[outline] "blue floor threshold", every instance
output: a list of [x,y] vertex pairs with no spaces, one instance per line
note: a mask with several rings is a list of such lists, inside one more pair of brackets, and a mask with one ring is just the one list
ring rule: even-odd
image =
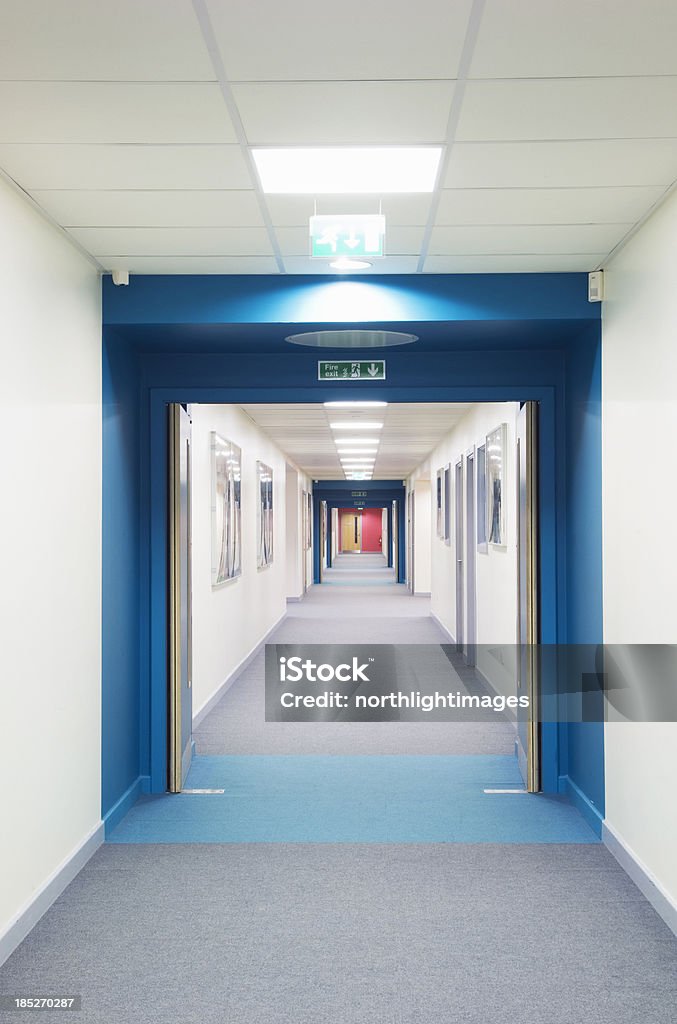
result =
[[508,756],[312,756],[198,756],[194,760],[185,788],[224,789],[225,793],[143,796],[107,838],[112,843],[411,843],[598,843],[598,838],[567,799],[561,796],[487,793],[483,789],[505,789],[522,785],[515,758]]

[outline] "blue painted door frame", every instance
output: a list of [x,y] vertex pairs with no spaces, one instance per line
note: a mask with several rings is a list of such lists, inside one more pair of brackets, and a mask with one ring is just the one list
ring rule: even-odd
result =
[[[167,468],[167,406],[170,402],[243,404],[258,402],[308,402],[308,394],[301,390],[266,388],[264,399],[262,389],[200,388],[152,388],[150,392],[149,445],[149,501],[147,531],[150,555],[150,590],[146,606],[149,618],[149,659],[150,681],[147,713],[142,717],[149,725],[149,790],[154,793],[165,792],[167,785],[167,537],[166,498],[168,485]],[[517,401],[531,399],[539,402],[541,439],[539,455],[540,469],[540,499],[543,510],[556,506],[556,451],[554,393],[552,388],[509,387],[497,394],[495,387],[491,393],[491,401]],[[544,643],[556,643],[558,614],[557,543],[555,524],[547,519],[542,523],[540,561],[541,605],[541,636]],[[473,402],[487,400],[485,389],[449,388],[404,389],[404,393],[380,392],[389,401]],[[560,770],[559,753],[560,735],[557,727],[544,724],[542,736],[542,787],[545,792],[558,792]],[[404,501],[400,516],[404,518]]]
[[[313,506],[313,519],[314,523],[313,548],[314,583],[318,585],[321,581],[320,570],[320,512],[321,502],[327,499],[314,499]],[[373,500],[366,500],[358,506],[355,506],[356,510],[363,508],[386,508],[388,519],[388,528],[389,544],[387,560],[388,567],[392,567],[392,546],[390,541],[392,526],[392,506],[384,505],[383,501]],[[344,509],[350,507],[350,502],[334,500],[326,502],[329,517],[332,509]],[[327,558],[327,565],[331,567],[331,547],[330,538],[331,532],[329,527],[325,547]],[[405,583],[404,574],[405,570],[404,563],[401,559],[398,569],[397,583]],[[401,516],[399,527],[401,534],[400,541],[404,532],[404,520]],[[330,527],[330,519],[327,523]]]
[[[538,400],[541,430],[540,467],[542,639],[545,643],[601,643],[601,451],[599,307],[587,304],[587,275],[535,275],[430,275],[352,280],[292,277],[135,277],[127,288],[116,288],[104,278],[104,434],[102,812],[105,817],[142,786],[160,792],[165,788],[166,718],[166,450],[165,409],[168,402],[320,402],[334,398],[383,398],[391,402],[482,402]],[[388,380],[377,384],[329,386],[317,382],[317,352],[293,351],[283,342],[286,332],[342,325],[411,330],[421,336],[415,350],[387,350]],[[603,723],[564,724],[543,727],[543,782],[545,791],[581,794],[599,818],[604,806]],[[325,351],[323,358],[345,358],[345,352]]]
[[[392,518],[392,500],[398,500],[398,527],[399,539],[398,550],[401,554],[398,560],[397,583],[405,583],[405,527],[404,504],[406,490],[400,481],[363,481],[350,485],[345,480],[323,481],[313,484],[313,555],[314,583],[318,584],[321,580],[320,524],[321,502],[327,501],[328,517],[334,508],[366,507],[370,508],[379,507],[387,509],[389,538],[388,566],[392,566],[392,546],[391,542]],[[368,496],[359,500],[359,507],[352,493],[356,488]],[[330,529],[328,529],[327,544],[328,564],[331,565],[331,556]]]

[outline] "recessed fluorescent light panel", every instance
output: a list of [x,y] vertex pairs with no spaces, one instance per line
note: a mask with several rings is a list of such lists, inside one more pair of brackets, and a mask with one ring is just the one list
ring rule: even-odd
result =
[[331,430],[379,430],[383,428],[383,423],[375,422],[362,422],[347,421],[343,422],[330,423]]
[[326,408],[367,408],[386,407],[388,403],[385,401],[378,401],[346,400],[344,401],[328,401],[323,403]]
[[364,455],[376,454],[378,450],[377,448],[369,447],[365,447],[345,448],[341,446],[337,447],[337,451],[341,456]]
[[379,441],[379,437],[359,438],[346,438],[342,437],[335,440],[336,445],[356,446],[371,445],[378,445]]
[[385,147],[255,148],[251,150],[263,191],[270,194],[343,194],[430,193],[434,190],[442,149],[434,146]]

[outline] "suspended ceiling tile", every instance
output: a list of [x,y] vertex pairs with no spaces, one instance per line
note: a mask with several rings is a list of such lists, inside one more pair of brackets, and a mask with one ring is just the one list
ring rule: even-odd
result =
[[528,78],[672,74],[676,72],[677,5],[671,0],[644,0],[640,3],[624,3],[617,0],[566,0],[509,0],[487,0],[484,10],[470,68],[470,78]]
[[217,274],[274,274],[278,272],[275,260],[271,257],[235,257],[157,256],[153,257],[147,256],[125,257],[102,255],[98,260],[107,270],[126,269],[132,274]]
[[554,254],[575,254],[609,252],[630,229],[632,225],[613,225],[506,225],[437,227],[433,229],[429,251],[431,255]]
[[73,0],[4,0],[0,6],[0,78],[7,80],[114,80],[118,81],[179,80],[213,80],[214,74],[190,0],[118,0],[114,3]]
[[386,218],[386,231],[390,224],[405,225],[426,225],[432,200],[430,194],[417,194],[407,195],[387,194],[382,197],[371,195],[342,195],[334,196],[322,195],[317,197],[300,195],[266,195],[266,202],[274,226],[294,226],[307,225],[310,217],[316,212],[321,215],[344,214],[374,214],[383,213]]
[[449,81],[362,82],[301,82],[236,84],[233,89],[248,140],[253,145],[364,145],[434,143],[444,139],[454,83]]
[[195,188],[218,189],[247,189],[252,185],[246,164],[238,146],[54,145],[25,145],[1,144],[0,149],[0,166],[25,189],[168,189]]
[[69,233],[89,251],[95,254],[103,253],[124,256],[262,256],[273,255],[267,233],[264,228],[183,228],[81,227],[69,229]]
[[438,274],[487,273],[531,273],[590,272],[600,265],[607,256],[605,252],[596,254],[542,255],[491,255],[469,256],[430,256],[425,260],[424,273]]
[[422,246],[424,227],[393,225],[387,230],[386,241],[386,252],[390,255],[396,256],[401,255],[418,255]]
[[677,137],[677,76],[662,77],[555,79],[471,82],[467,85],[456,137],[457,141],[494,140],[604,139]]
[[638,186],[668,186],[677,176],[677,140],[653,140],[558,141],[550,142],[459,143],[453,147],[444,185],[448,188],[511,187]]
[[310,274],[329,275],[338,279],[349,277],[353,281],[361,277],[385,274],[412,274],[416,272],[418,256],[414,255],[406,256],[389,255],[384,258],[373,260],[372,268],[362,271],[357,271],[350,275],[329,269],[328,261],[315,259],[305,256],[284,256],[285,270],[290,274]]
[[108,190],[34,190],[32,195],[36,202],[63,226],[127,226],[148,227],[183,226],[187,227],[240,226],[264,226],[255,193],[251,190],[185,190],[112,191]]
[[558,224],[617,223],[637,221],[664,194],[663,187],[599,188],[558,189],[446,189],[442,191],[436,219],[436,225],[467,224]]
[[[288,256],[308,256],[310,248],[309,230],[307,226],[276,228],[276,236],[282,253],[285,258]],[[324,260],[321,265],[325,265]]]
[[308,0],[259,0],[255,3],[224,3],[220,0],[208,0],[208,7],[215,33],[231,80],[254,81],[452,78],[456,76],[471,4],[470,0],[421,0],[416,5],[407,0],[375,0],[347,7],[326,5],[319,7]]
[[44,82],[0,82],[0,143],[233,143],[237,141],[224,101],[217,84],[209,82],[176,83]]

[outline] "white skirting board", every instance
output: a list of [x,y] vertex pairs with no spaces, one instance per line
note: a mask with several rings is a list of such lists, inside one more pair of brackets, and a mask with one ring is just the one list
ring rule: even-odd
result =
[[434,614],[436,613],[430,612],[431,617],[435,622],[448,639],[448,643],[454,644],[456,643],[455,639],[450,632],[444,625],[440,619]]
[[104,822],[99,822],[84,839],[60,865],[56,868],[34,895],[14,916],[0,936],[0,965],[6,961],[84,866],[104,841]]
[[286,611],[273,625],[258,644],[251,651],[235,668],[219,686],[215,692],[203,706],[194,714],[192,725],[194,731],[220,700],[225,693],[259,654],[270,637],[285,619],[287,615]]
[[677,903],[665,889],[652,873],[627,845],[610,824],[605,821],[602,824],[602,841],[673,933],[677,936]]

